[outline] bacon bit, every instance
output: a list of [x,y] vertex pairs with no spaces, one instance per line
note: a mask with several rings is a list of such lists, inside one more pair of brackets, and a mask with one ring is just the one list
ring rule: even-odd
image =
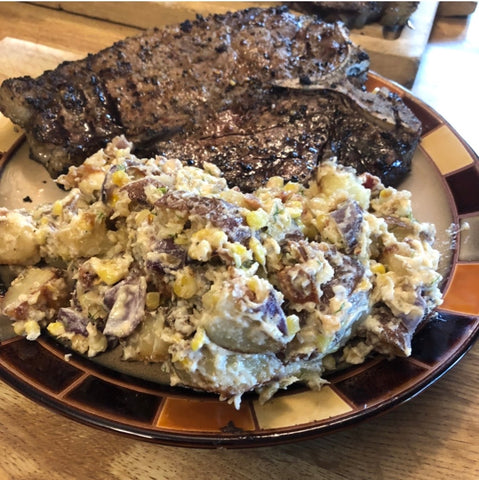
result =
[[362,176],[363,182],[363,186],[368,189],[372,190],[378,185],[380,181],[377,177],[366,172]]

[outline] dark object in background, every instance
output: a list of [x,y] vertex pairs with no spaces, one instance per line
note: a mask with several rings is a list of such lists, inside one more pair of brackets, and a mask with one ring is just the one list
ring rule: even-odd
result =
[[383,34],[385,38],[395,39],[399,37],[403,28],[407,23],[412,13],[417,9],[419,2],[394,1],[386,2],[373,1],[371,2],[295,2],[291,5],[294,9],[302,12],[316,15],[324,21],[331,22],[340,20],[349,28],[362,28],[365,24],[376,22],[383,25]]

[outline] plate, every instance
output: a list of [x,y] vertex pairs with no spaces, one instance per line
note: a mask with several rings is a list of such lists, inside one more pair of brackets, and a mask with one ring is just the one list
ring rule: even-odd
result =
[[[443,287],[444,302],[431,320],[414,337],[411,357],[389,360],[378,355],[361,365],[330,375],[327,384],[318,393],[296,386],[278,394],[263,406],[252,393],[245,395],[239,410],[212,395],[164,385],[155,381],[157,370],[119,361],[114,352],[89,360],[69,351],[46,336],[32,343],[14,334],[7,318],[0,319],[0,378],[33,400],[80,422],[162,444],[195,447],[248,447],[277,444],[316,437],[349,426],[395,407],[419,394],[461,359],[479,335],[479,196],[479,160],[471,149],[441,116],[402,87],[370,72],[367,89],[384,86],[399,94],[423,123],[423,134],[413,160],[413,171],[400,187],[412,190],[415,216],[420,220],[434,222],[437,229],[437,246],[441,252],[440,269],[447,279]],[[0,149],[5,152],[0,160],[0,205],[11,208],[28,207],[42,201],[54,199],[60,194],[42,167],[28,159],[28,149],[21,131],[17,131],[6,118],[0,117]]]

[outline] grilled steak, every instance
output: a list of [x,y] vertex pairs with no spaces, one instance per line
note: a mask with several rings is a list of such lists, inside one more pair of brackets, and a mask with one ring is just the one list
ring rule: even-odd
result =
[[293,15],[285,8],[259,9],[255,8],[222,15],[214,15],[151,31],[122,41],[96,54],[75,62],[67,62],[35,79],[27,77],[6,80],[0,88],[0,110],[25,129],[32,157],[44,164],[51,175],[56,176],[73,164],[78,164],[117,135],[123,134],[147,155],[162,152],[195,162],[212,161],[224,169],[230,182],[252,188],[275,174],[306,181],[315,165],[323,156],[338,155],[340,160],[380,175],[385,183],[393,184],[406,173],[420,132],[420,125],[399,98],[389,95],[372,95],[361,92],[369,64],[367,54],[350,42],[347,31],[341,24],[328,24],[310,17]]
[[51,173],[56,174],[63,170],[66,156],[71,163],[78,163],[115,135],[123,133],[137,145],[167,136],[198,123],[205,123],[209,114],[237,102],[252,104],[270,88],[272,80],[302,77],[321,77],[339,69],[347,76],[365,74],[368,64],[368,56],[350,43],[346,31],[339,25],[330,25],[305,17],[298,18],[284,9],[250,9],[226,15],[215,15],[152,31],[127,39],[81,61],[67,62],[35,79],[27,77],[5,80],[0,90],[0,109],[16,123],[26,129],[33,157],[45,163]]

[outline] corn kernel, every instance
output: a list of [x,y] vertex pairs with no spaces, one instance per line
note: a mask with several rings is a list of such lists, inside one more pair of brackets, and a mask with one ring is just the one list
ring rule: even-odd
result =
[[29,340],[33,340],[37,339],[40,335],[40,327],[36,321],[32,320],[27,320],[29,321],[26,321],[24,326],[26,337]]
[[160,301],[160,296],[159,292],[147,292],[146,297],[145,304],[147,309],[150,310],[154,310],[159,307]]
[[254,230],[258,230],[264,227],[268,224],[269,216],[264,210],[260,208],[259,210],[249,211],[246,215],[246,220],[248,225]]
[[192,243],[202,241],[200,240],[208,239],[210,232],[214,229],[205,228],[203,228],[199,230],[192,234],[191,239]]
[[384,265],[381,263],[376,263],[371,267],[371,271],[376,274],[382,274],[386,273],[386,269]]
[[261,279],[257,276],[253,276],[247,280],[247,286],[255,296],[255,302],[261,303],[265,301],[271,293],[269,289],[269,283]]
[[284,190],[287,192],[297,193],[300,190],[301,186],[299,183],[289,182],[284,186]]
[[228,243],[227,248],[232,257],[234,262],[237,267],[239,267],[246,261],[252,259],[252,252],[245,247],[241,244],[237,243]]
[[254,258],[259,264],[264,266],[266,262],[266,250],[261,243],[256,237],[251,237],[249,241],[249,247],[250,249],[253,253]]
[[286,323],[287,331],[288,335],[292,335],[296,334],[299,330],[300,328],[299,321],[299,317],[296,315],[289,315],[286,319]]
[[205,333],[203,329],[202,328],[198,328],[191,342],[191,348],[194,352],[195,351],[199,350],[203,345],[205,341]]
[[59,321],[55,321],[57,322],[50,323],[47,328],[48,332],[54,336],[59,336],[64,334],[65,333],[65,329],[63,323]]
[[92,257],[90,261],[92,267],[95,272],[102,281],[108,285],[112,285],[116,283],[124,278],[128,272],[130,261],[129,259],[121,259],[123,260],[115,259],[116,260],[103,259],[103,260],[96,257]]
[[116,283],[123,278],[123,274],[108,267],[105,267],[98,269],[97,273],[101,280],[108,285],[112,285]]
[[187,357],[186,357],[182,359],[181,358],[180,362],[185,369],[190,369],[193,364],[193,362]]
[[329,220],[329,215],[324,213],[318,213],[315,220],[316,220],[316,225],[318,229],[321,229],[325,227]]
[[111,196],[110,203],[113,205],[115,205],[118,201],[120,197],[119,196],[116,192],[113,192]]
[[246,247],[244,245],[234,242],[236,243],[230,243],[228,247],[231,253],[235,255],[237,255],[242,258],[245,257],[248,251]]
[[58,200],[54,202],[52,206],[52,214],[56,216],[60,216],[62,214],[63,210],[63,206],[60,200]]
[[117,170],[112,174],[111,179],[113,184],[119,187],[121,187],[128,183],[130,180],[127,173],[123,170]]
[[179,273],[174,282],[173,288],[174,294],[181,298],[188,299],[194,296],[198,288],[196,280],[194,276],[189,268],[184,271]]
[[259,282],[259,278],[256,276],[252,276],[254,277],[249,278],[246,284],[247,284],[247,286],[251,291],[255,293],[259,292],[260,288]]
[[303,203],[300,201],[292,201],[287,204],[287,210],[291,218],[298,218],[302,215],[303,209]]
[[380,192],[379,196],[384,199],[390,197],[392,195],[392,191],[389,189],[384,189]]

